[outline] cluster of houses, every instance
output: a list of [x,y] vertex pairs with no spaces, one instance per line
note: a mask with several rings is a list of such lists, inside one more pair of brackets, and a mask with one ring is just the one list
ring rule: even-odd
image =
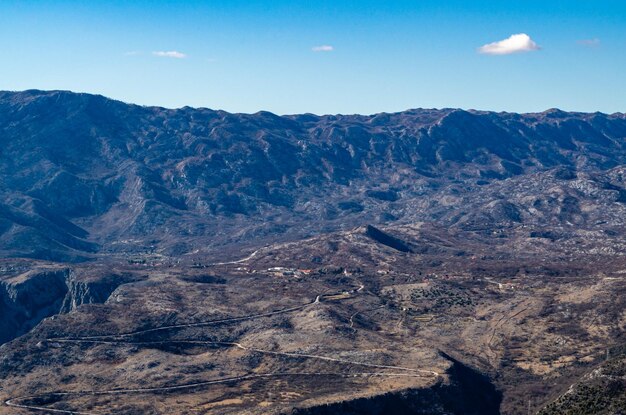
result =
[[299,278],[312,273],[314,271],[310,269],[301,269],[282,267],[271,267],[266,270],[278,278],[283,276],[290,277],[295,277]]

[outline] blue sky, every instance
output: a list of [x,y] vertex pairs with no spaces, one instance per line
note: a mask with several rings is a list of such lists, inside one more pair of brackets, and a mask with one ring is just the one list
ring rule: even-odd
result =
[[[453,107],[522,112],[539,111],[554,107],[582,111],[626,112],[626,0],[511,1],[503,0],[323,1],[237,1],[23,1],[4,0],[0,1],[0,90],[59,89],[97,93],[128,102],[169,107],[200,106],[237,112],[267,110],[279,113],[361,113],[390,112],[413,108]],[[479,53],[479,48],[517,34],[526,34],[518,53],[500,54]],[[496,45],[482,51],[503,50]]]

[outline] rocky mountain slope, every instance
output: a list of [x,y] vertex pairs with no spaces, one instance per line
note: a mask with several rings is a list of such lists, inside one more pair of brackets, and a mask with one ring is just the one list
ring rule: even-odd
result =
[[208,109],[140,107],[93,95],[56,91],[0,92],[0,402],[0,414],[65,413],[161,414],[166,413],[245,414],[426,413],[439,414],[618,413],[623,410],[626,324],[626,115],[567,113],[555,109],[535,114],[419,109],[389,115],[315,115],[233,114]]
[[[626,351],[623,346],[619,348],[607,349],[607,360],[581,378],[564,393],[540,411],[539,415],[555,415],[560,414],[567,415],[620,414],[626,412]],[[612,356],[611,353],[617,353],[617,356]]]
[[[620,209],[626,200],[623,166],[626,159],[626,114],[579,114],[551,110],[534,115],[453,110],[412,110],[394,114],[317,116],[308,114],[280,117],[270,113],[234,114],[206,109],[181,108],[177,110],[129,105],[99,96],[58,91],[0,92],[0,255],[77,261],[110,252],[151,252],[177,254],[255,243],[294,239],[364,224],[440,220],[467,226],[484,221],[541,223],[546,220],[583,226],[589,221],[600,221],[594,211]],[[511,195],[509,183],[514,183],[516,193]],[[588,213],[584,204],[595,205]],[[546,194],[537,195],[538,185]]]

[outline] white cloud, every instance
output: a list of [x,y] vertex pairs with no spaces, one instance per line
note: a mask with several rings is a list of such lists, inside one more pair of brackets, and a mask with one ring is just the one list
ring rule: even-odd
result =
[[159,57],[164,57],[180,59],[186,58],[187,56],[186,54],[176,51],[156,51],[151,53],[154,54],[152,55]]
[[312,51],[317,52],[330,52],[334,50],[334,47],[330,45],[321,45],[319,46],[314,46],[312,49]]
[[588,47],[596,47],[600,46],[601,42],[600,39],[596,38],[592,38],[594,39],[587,39],[579,40],[577,43],[580,45]]
[[484,45],[478,49],[478,52],[482,54],[499,55],[504,55],[523,52],[527,52],[539,50],[541,48],[526,34],[522,33],[512,35],[508,38],[503,40]]

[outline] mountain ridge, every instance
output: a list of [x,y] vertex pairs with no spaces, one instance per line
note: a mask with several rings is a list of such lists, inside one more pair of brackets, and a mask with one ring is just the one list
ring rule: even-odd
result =
[[254,112],[234,112],[221,109],[216,109],[203,106],[193,106],[185,105],[181,107],[172,107],[146,104],[146,105],[125,101],[121,99],[111,98],[103,94],[84,92],[76,92],[71,90],[57,89],[48,90],[47,89],[36,89],[18,90],[0,90],[0,99],[7,95],[32,95],[37,96],[53,94],[64,94],[102,98],[109,101],[113,101],[121,104],[143,108],[174,111],[181,110],[207,110],[235,115],[260,115],[265,113],[280,117],[293,117],[312,116],[320,118],[325,117],[351,116],[372,117],[379,115],[392,115],[415,112],[428,111],[438,111],[442,112],[451,111],[459,111],[480,114],[502,114],[531,115],[538,115],[554,113],[558,114],[561,113],[583,115],[594,115],[619,116],[626,117],[626,112],[616,112],[610,113],[599,111],[574,111],[566,110],[556,107],[551,107],[541,111],[518,112],[512,111],[503,111],[468,108],[451,107],[433,108],[420,107],[408,108],[403,110],[390,112],[384,111],[367,114],[357,113],[328,113],[320,114],[308,112],[300,113],[290,113],[280,114],[267,110],[262,109]]
[[[287,240],[373,223],[432,221],[441,216],[441,208],[427,205],[426,198],[447,199],[479,192],[489,195],[491,186],[512,178],[561,168],[596,176],[626,163],[626,118],[625,114],[575,113],[553,110],[537,114],[522,114],[456,110],[410,110],[393,114],[316,116],[307,114],[280,116],[267,112],[236,114],[202,108],[168,109],[127,104],[97,95],[32,90],[14,93],[0,92],[0,176],[3,201],[0,211],[0,239],[3,243],[2,256],[26,256],[46,259],[83,260],[99,252],[120,252],[154,249],[168,255],[267,241],[277,238]],[[616,192],[625,191],[620,180],[605,184]]]

